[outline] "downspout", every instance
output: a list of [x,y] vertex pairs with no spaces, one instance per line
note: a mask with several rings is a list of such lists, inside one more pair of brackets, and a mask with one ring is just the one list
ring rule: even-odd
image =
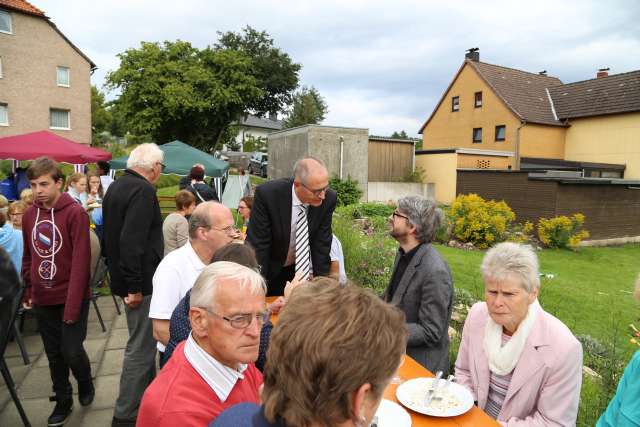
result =
[[340,145],[340,166],[339,175],[341,181],[343,178],[343,154],[344,144],[344,140],[343,136],[341,136],[339,137]]
[[514,170],[520,171],[520,130],[527,124],[526,121],[522,120],[520,125],[517,129],[516,131],[515,148],[514,152],[515,158],[515,165]]

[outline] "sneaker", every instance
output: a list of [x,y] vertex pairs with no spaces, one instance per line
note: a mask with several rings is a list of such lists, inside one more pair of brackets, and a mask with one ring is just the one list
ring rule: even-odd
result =
[[114,416],[112,420],[112,422],[111,426],[114,427],[135,427],[137,419],[136,418],[130,419],[118,418]]
[[87,382],[78,383],[78,397],[79,401],[82,406],[86,406],[92,403],[94,399],[95,395],[95,389],[92,380],[90,380]]
[[72,412],[73,406],[73,399],[70,397],[54,397],[49,399],[57,402],[52,413],[48,419],[48,427],[54,427],[63,426],[68,419]]

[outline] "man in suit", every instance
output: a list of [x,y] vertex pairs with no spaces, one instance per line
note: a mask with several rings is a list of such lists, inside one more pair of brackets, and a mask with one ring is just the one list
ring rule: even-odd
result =
[[297,161],[294,167],[294,177],[269,181],[257,187],[250,218],[246,241],[255,249],[258,262],[261,266],[261,272],[267,281],[268,287],[267,296],[283,295],[285,283],[292,280],[297,270],[304,279],[313,276],[325,276],[329,274],[332,236],[331,220],[336,204],[336,193],[328,188],[329,180],[328,172],[322,161],[308,157]]
[[449,266],[431,244],[433,238],[443,219],[443,214],[434,201],[420,196],[408,196],[398,200],[397,208],[389,219],[390,225],[390,235],[398,241],[399,247],[395,260],[391,281],[383,296],[386,301],[395,305],[405,313],[409,335],[406,353],[432,372],[442,371],[447,374],[449,366],[449,347],[448,326],[451,316],[453,297],[453,285]]
[[124,357],[119,396],[114,409],[113,426],[134,426],[142,395],[155,376],[156,342],[153,335],[149,311],[153,287],[152,279],[158,265],[162,259],[164,250],[161,213],[155,187],[163,169],[163,152],[154,144],[141,144],[132,151],[128,159],[125,174],[112,183],[103,201],[104,230],[103,246],[111,278],[110,285],[112,293],[124,298],[129,336]]

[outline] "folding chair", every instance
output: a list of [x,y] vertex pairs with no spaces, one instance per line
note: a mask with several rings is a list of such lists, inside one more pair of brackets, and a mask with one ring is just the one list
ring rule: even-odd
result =
[[[100,256],[97,263],[93,276],[90,283],[91,287],[91,300],[94,307],[103,332],[106,332],[106,328],[103,321],[99,308],[97,304],[97,300],[100,295],[97,288],[101,286],[107,276],[108,270],[105,258]],[[116,304],[117,311],[119,312],[119,308],[114,297],[114,301]]]

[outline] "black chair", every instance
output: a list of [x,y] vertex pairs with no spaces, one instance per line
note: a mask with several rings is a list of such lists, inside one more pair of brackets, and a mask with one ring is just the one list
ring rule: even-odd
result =
[[21,285],[20,279],[11,262],[9,257],[5,251],[0,248],[0,371],[24,425],[30,427],[30,423],[27,417],[16,391],[15,384],[4,358],[5,353],[10,337],[14,330],[13,326],[15,322],[21,303],[24,289]]
[[[100,295],[98,289],[103,283],[107,275],[108,271],[107,265],[104,257],[100,256],[97,263],[93,276],[90,283],[91,287],[91,300],[94,307],[103,332],[106,332],[106,328],[103,321],[99,308],[97,304],[97,300]],[[119,308],[114,296],[114,302],[119,315]]]

